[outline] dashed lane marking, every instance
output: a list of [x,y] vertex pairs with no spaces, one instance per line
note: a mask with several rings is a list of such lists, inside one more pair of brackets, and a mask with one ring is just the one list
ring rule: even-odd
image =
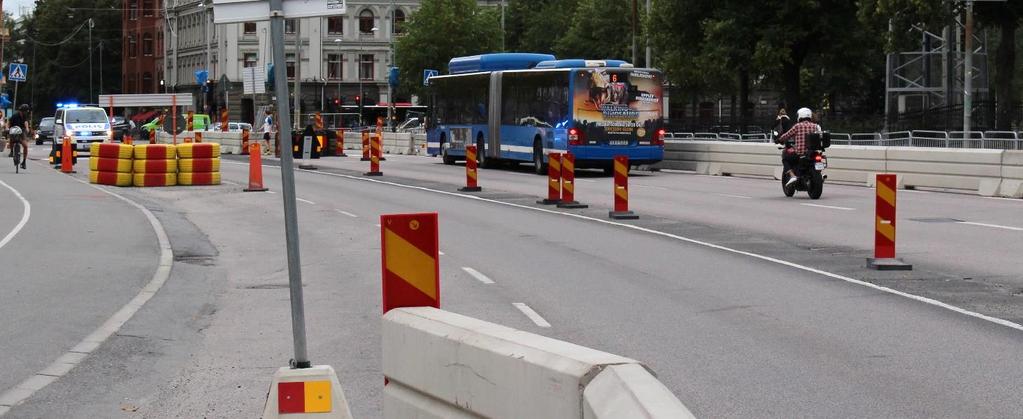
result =
[[851,211],[855,210],[854,208],[834,206],[816,204],[804,203],[799,205],[820,208],[832,209],[836,210]]
[[539,327],[544,328],[550,328],[551,324],[530,307],[524,303],[512,303],[514,307],[515,307],[525,315]]
[[28,200],[23,197],[20,192],[11,186],[0,180],[0,184],[12,191],[12,192],[21,202],[23,206],[23,210],[21,219],[15,226],[0,242],[0,248],[3,248],[8,243],[22,230],[29,220],[31,215],[31,205]]
[[470,267],[463,267],[461,269],[479,281],[485,284],[493,284],[496,283],[485,275],[474,269]]
[[963,224],[977,226],[985,227],[1015,231],[1023,231],[1023,228],[1017,227],[1007,226],[992,224],[975,222],[963,221],[958,221],[957,224]]
[[354,218],[358,218],[358,215],[345,211],[339,209],[335,209],[335,211],[344,215]]
[[316,203],[312,201],[300,198],[296,198],[296,201],[302,202],[311,205],[316,205]]

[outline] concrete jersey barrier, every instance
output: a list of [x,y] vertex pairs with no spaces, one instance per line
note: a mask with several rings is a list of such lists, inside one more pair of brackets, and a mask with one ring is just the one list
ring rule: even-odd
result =
[[689,418],[693,417],[681,402],[637,361],[619,356],[429,307],[392,309],[383,318],[383,371],[388,382],[384,391],[384,418],[456,418],[460,417],[519,418]]
[[[984,196],[1023,197],[1023,151],[984,149],[953,149],[906,147],[842,146],[833,146],[827,151],[829,167],[825,172],[830,180],[861,183],[872,187],[875,173],[898,173],[901,187],[923,187],[972,191]],[[747,175],[780,177],[781,171],[780,152],[774,144],[733,143],[714,141],[680,141],[666,144],[665,159],[655,167],[669,169],[688,170],[711,175]]]

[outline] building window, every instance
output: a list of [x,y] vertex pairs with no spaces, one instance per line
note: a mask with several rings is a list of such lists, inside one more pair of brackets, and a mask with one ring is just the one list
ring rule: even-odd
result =
[[289,34],[293,34],[296,33],[296,19],[286,19],[285,22],[285,33]]
[[327,78],[331,80],[339,80],[343,78],[342,63],[342,58],[341,54],[327,54]]
[[372,12],[368,9],[364,9],[359,16],[359,26],[361,34],[371,34],[374,27],[374,16]]
[[163,36],[162,32],[158,32],[156,36],[156,52],[158,56],[162,56],[163,54],[164,47],[163,42]]
[[374,76],[374,56],[371,54],[361,54],[360,57],[360,72],[359,76],[361,80],[373,80]]
[[130,1],[129,10],[129,19],[132,20],[137,20],[138,18],[138,0],[132,0]]
[[128,54],[131,59],[137,56],[137,42],[136,37],[133,33],[128,36]]
[[244,67],[248,68],[249,67],[257,67],[258,63],[258,57],[257,53],[244,53]]
[[245,22],[243,26],[243,30],[244,34],[255,34],[257,29],[257,26],[256,22]]
[[143,74],[142,83],[142,93],[153,93],[154,87],[152,74],[148,72]]
[[154,51],[153,37],[150,33],[146,33],[143,35],[142,42],[143,46],[142,47],[144,56],[152,56]]
[[150,17],[154,15],[155,8],[152,0],[143,0],[142,13],[143,16]]
[[296,58],[295,54],[290,53],[286,55],[286,73],[288,79],[295,79],[296,62]]
[[333,16],[332,17],[328,17],[327,22],[328,32],[329,34],[338,35],[343,34],[343,16]]
[[405,21],[405,13],[399,9],[394,10],[394,16],[392,28],[392,33],[399,34],[403,32],[403,28]]

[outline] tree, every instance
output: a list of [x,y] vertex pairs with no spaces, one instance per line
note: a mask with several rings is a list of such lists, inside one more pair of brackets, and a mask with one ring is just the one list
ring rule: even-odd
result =
[[[1017,68],[1016,63],[1016,34],[1023,18],[1023,1],[1006,1],[1004,2],[976,2],[974,11],[978,27],[989,26],[997,28],[998,41],[995,53],[995,76],[993,89],[997,100],[996,121],[996,129],[1004,130],[1010,129],[1013,122],[1013,111],[1017,105],[1015,81]],[[860,4],[860,17],[864,22],[887,20],[891,25],[891,34],[887,44],[889,51],[919,48],[913,43],[919,41],[907,35],[911,33],[910,28],[917,27],[929,28],[936,30],[950,24],[956,15],[963,12],[962,2],[923,0],[867,0]]]
[[[578,0],[575,11],[569,22],[568,30],[556,42],[554,49],[559,58],[590,58],[595,59],[606,58],[623,59],[631,62],[631,5],[632,1]],[[548,28],[558,26],[558,22],[549,22]]]
[[[24,47],[17,58],[29,64],[29,85],[35,99],[33,107],[35,117],[51,116],[56,102],[69,101],[89,102],[90,52],[93,56],[93,99],[100,93],[99,86],[103,84],[103,93],[119,92],[121,85],[121,12],[122,2],[117,0],[37,0],[34,13],[19,22],[19,30],[11,34],[14,42],[23,41]],[[89,43],[87,22],[90,17],[94,20],[91,49]],[[99,71],[100,59],[103,65],[103,73]],[[102,57],[99,46],[102,41]]]
[[565,22],[573,22],[578,0],[514,0],[509,3],[506,18],[506,50],[511,51],[545,53],[554,53],[558,41],[565,36],[570,26]]
[[427,69],[446,70],[448,61],[454,57],[494,52],[499,50],[501,39],[499,12],[493,8],[480,8],[474,0],[430,0],[422,3],[421,7],[406,24],[406,34],[399,39],[395,47],[396,63],[400,68],[400,90],[414,94],[422,94],[422,70]]

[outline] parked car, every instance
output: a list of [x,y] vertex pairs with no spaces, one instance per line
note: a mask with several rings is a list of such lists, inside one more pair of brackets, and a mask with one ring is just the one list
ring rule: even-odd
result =
[[113,131],[114,140],[119,142],[123,140],[124,135],[130,131],[131,127],[129,121],[125,118],[121,116],[114,116],[111,120],[111,128]]
[[[244,130],[252,131],[252,125],[248,123],[234,122],[228,122],[228,132],[240,132]],[[215,131],[222,131],[221,125],[218,121],[218,123],[213,123],[210,130]]]
[[54,117],[46,117],[41,119],[41,120],[35,134],[35,141],[36,145],[40,145],[47,141],[53,142],[54,128]]

